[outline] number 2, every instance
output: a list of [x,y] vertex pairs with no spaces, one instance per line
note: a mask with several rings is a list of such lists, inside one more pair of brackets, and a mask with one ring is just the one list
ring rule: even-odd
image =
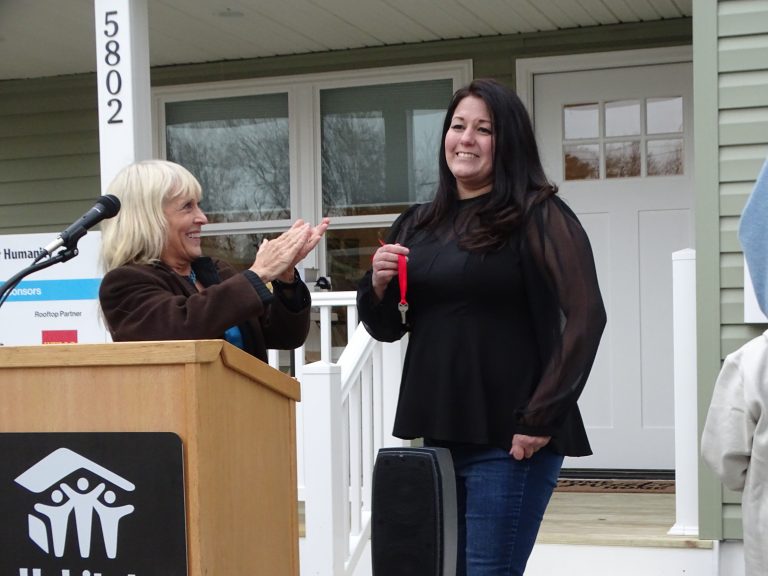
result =
[[122,101],[116,98],[112,98],[107,101],[107,106],[111,108],[115,104],[116,108],[111,117],[109,118],[107,123],[110,124],[123,123],[123,119],[117,118],[118,114],[120,113],[122,108]]

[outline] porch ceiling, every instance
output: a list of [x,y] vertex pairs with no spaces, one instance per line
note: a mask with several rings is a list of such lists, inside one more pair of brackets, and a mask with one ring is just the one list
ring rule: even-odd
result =
[[[687,17],[691,16],[693,0],[148,0],[150,28],[150,62],[156,66],[274,56],[430,41],[523,33]],[[39,77],[95,71],[94,0],[0,0],[0,79]]]

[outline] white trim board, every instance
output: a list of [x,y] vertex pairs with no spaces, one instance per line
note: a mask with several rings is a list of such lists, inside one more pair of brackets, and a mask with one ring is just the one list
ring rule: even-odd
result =
[[687,62],[692,62],[693,58],[692,45],[671,47],[595,53],[548,57],[517,59],[516,64],[516,91],[526,107],[533,120],[534,114],[534,75],[540,74],[622,67]]

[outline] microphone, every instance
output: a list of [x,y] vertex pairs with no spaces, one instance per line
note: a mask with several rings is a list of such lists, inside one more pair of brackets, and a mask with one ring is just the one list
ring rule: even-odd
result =
[[109,194],[100,197],[96,204],[81,217],[59,234],[57,239],[48,244],[43,250],[50,256],[55,250],[62,246],[69,248],[74,248],[78,240],[87,233],[87,231],[102,220],[114,217],[120,211],[120,201],[116,196]]

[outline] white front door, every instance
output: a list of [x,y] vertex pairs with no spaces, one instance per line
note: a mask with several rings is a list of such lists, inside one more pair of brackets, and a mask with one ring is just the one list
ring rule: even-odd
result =
[[692,72],[690,62],[537,74],[533,78],[534,122],[546,172],[560,187],[561,195],[575,211],[589,234],[596,260],[600,284],[609,319],[590,379],[579,402],[595,455],[590,457],[566,459],[565,467],[633,469],[674,469],[674,439],[672,303],[672,252],[693,246],[693,195]]

